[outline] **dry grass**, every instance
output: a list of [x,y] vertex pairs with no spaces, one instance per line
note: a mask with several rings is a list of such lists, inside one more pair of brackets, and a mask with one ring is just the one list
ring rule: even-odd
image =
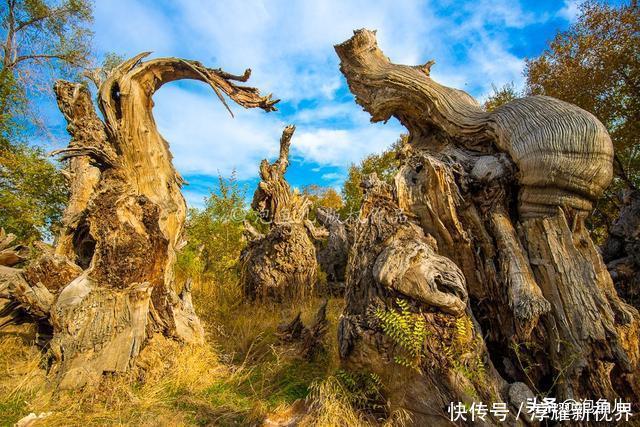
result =
[[342,309],[342,300],[330,300],[328,310],[330,329],[326,338],[326,350],[313,361],[305,361],[298,356],[295,346],[280,344],[274,333],[278,324],[302,310],[304,322],[310,322],[321,302],[317,299],[293,306],[242,303],[237,286],[218,286],[208,283],[194,286],[194,300],[207,331],[207,343],[202,346],[182,346],[161,337],[154,337],[139,357],[138,368],[128,374],[105,378],[97,389],[72,392],[55,392],[46,374],[44,355],[16,334],[0,334],[0,425],[10,425],[30,413],[52,412],[39,425],[257,425],[270,413],[285,411],[293,402],[307,397],[312,389],[311,410],[304,421],[304,425],[366,425],[366,419],[355,411],[331,378],[338,368],[336,333],[338,316]]

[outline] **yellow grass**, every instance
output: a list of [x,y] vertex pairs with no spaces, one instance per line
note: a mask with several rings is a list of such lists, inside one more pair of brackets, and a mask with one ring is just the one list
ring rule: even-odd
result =
[[10,425],[30,413],[52,413],[35,424],[44,426],[81,425],[258,425],[270,414],[284,411],[294,402],[308,397],[311,389],[316,391],[307,401],[311,409],[303,421],[303,425],[366,425],[365,417],[354,410],[332,387],[337,387],[331,379],[339,366],[336,335],[338,318],[343,306],[340,299],[331,299],[328,308],[330,327],[325,340],[326,351],[313,361],[306,361],[299,357],[295,346],[281,344],[275,335],[276,326],[301,310],[306,325],[313,317],[322,300],[316,299],[292,306],[269,304],[242,304],[237,286],[217,286],[207,283],[194,286],[194,300],[207,332],[207,343],[201,346],[183,346],[159,336],[153,337],[138,359],[138,367],[128,374],[108,376],[97,389],[68,392],[56,392],[46,372],[45,354],[21,337],[11,333],[0,332],[0,425]]

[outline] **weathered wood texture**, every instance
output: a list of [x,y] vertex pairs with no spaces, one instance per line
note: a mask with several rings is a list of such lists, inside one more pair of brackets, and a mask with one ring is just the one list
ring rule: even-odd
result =
[[0,266],[4,266],[11,267],[25,261],[27,258],[28,252],[28,248],[18,244],[14,244],[16,236],[10,233],[8,235],[3,228],[0,228]]
[[[410,412],[415,425],[449,425],[446,409],[451,401],[493,401],[507,385],[492,367],[479,330],[468,307],[468,294],[463,273],[453,261],[436,253],[437,244],[434,238],[427,234],[400,209],[392,194],[391,188],[372,174],[363,181],[364,198],[359,217],[353,227],[354,241],[350,251],[347,269],[346,306],[339,325],[339,349],[345,368],[376,373],[381,379],[393,410],[402,408]],[[425,326],[424,341],[418,349],[424,356],[413,366],[398,365],[396,358],[405,354],[404,341],[407,337],[395,339],[383,332],[379,314],[395,310],[398,299],[407,301],[413,313],[411,323],[423,322]],[[409,327],[398,323],[397,327]]]
[[328,291],[335,294],[342,294],[344,287],[345,275],[349,246],[347,228],[335,210],[318,206],[316,210],[316,218],[318,222],[323,228],[327,230],[327,237],[316,244],[318,263],[326,275]]
[[603,257],[611,274],[616,288],[621,297],[638,309],[640,309],[640,190],[626,190],[623,196],[623,205],[618,218],[609,231],[609,236],[603,247]]
[[245,233],[248,243],[241,255],[241,282],[245,296],[249,299],[300,299],[311,295],[315,286],[317,271],[316,251],[311,238],[319,233],[307,217],[312,202],[305,196],[296,191],[292,191],[284,176],[288,166],[289,150],[295,127],[290,125],[284,128],[280,142],[280,156],[273,164],[264,159],[260,165],[260,174],[261,180],[254,194],[251,207],[268,226],[269,230],[266,235],[259,234],[249,223],[245,221]]
[[[486,354],[485,368],[512,386],[502,387],[500,400],[507,401],[509,388],[524,381],[535,393],[547,393],[558,398],[622,398],[637,403],[640,396],[638,312],[618,297],[606,268],[584,226],[584,219],[612,177],[612,144],[604,127],[592,114],[553,98],[536,96],[514,101],[487,113],[465,92],[440,85],[429,77],[432,60],[423,66],[394,65],[378,48],[374,32],[360,29],[347,41],[335,47],[344,74],[357,102],[378,122],[395,116],[410,132],[394,187],[380,202],[377,192],[367,195],[360,216],[364,222],[356,225],[347,271],[347,303],[341,325],[341,353],[346,364],[382,371],[385,364],[374,361],[389,360],[389,350],[378,344],[387,339],[370,314],[372,310],[393,307],[394,298],[407,299],[415,310],[429,313],[432,328],[448,329],[436,320],[445,316],[470,316],[479,338],[478,355]],[[439,356],[428,348],[422,374],[401,380],[416,385],[390,392],[392,401],[413,411],[416,424],[438,420],[441,413],[439,403],[470,399],[444,378],[451,378],[452,371],[445,363],[426,369]],[[398,215],[407,216],[405,225],[385,224]],[[380,216],[366,210],[388,206]],[[498,387],[501,379],[488,381]]]
[[141,349],[155,332],[185,342],[202,342],[203,330],[192,304],[188,284],[177,294],[173,270],[177,249],[182,242],[186,205],[180,190],[182,179],[173,167],[169,145],[158,132],[152,113],[152,96],[163,84],[180,79],[195,79],[208,83],[226,105],[222,93],[246,108],[259,107],[266,111],[274,110],[275,101],[260,95],[257,89],[236,85],[234,81],[247,81],[249,70],[242,76],[234,76],[218,69],[207,68],[198,62],[172,58],[164,58],[141,62],[148,53],[142,53],[116,67],[98,87],[98,102],[104,121],[96,114],[88,89],[81,84],[59,81],[54,85],[59,107],[68,122],[68,130],[72,138],[68,147],[56,153],[66,161],[72,195],[63,219],[63,226],[53,253],[47,253],[29,263],[24,271],[13,271],[3,275],[10,298],[38,318],[46,320],[54,329],[49,349],[54,361],[52,368],[60,387],[73,388],[97,382],[104,372],[122,372],[129,369]]

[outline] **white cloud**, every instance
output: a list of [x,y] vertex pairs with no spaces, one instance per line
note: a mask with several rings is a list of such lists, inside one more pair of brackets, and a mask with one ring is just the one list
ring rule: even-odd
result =
[[[212,91],[193,91],[173,84],[163,87],[155,96],[154,118],[162,135],[169,141],[174,158],[174,165],[183,174],[193,173],[229,176],[234,169],[241,180],[256,176],[260,160],[277,155],[279,136],[284,125],[271,113],[266,113],[260,110],[246,110],[230,102],[235,118],[231,117]],[[193,89],[197,85],[205,88],[203,84],[193,83],[188,85]]]
[[398,137],[403,129],[398,125],[390,124],[386,126],[380,125],[349,129],[327,129],[323,128],[311,130],[300,129],[292,144],[293,151],[304,159],[327,165],[346,167],[361,160],[364,154],[373,153],[378,153],[389,147]]
[[368,114],[362,112],[358,106],[353,101],[348,103],[326,103],[323,105],[300,109],[291,117],[291,122],[306,124],[331,119],[335,120],[348,118],[351,121],[358,121],[362,124],[368,122]]
[[[154,116],[161,134],[169,141],[174,158],[174,165],[183,174],[230,175],[233,170],[237,171],[239,179],[248,179],[256,176],[259,163],[263,158],[274,159],[277,155],[278,143],[284,124],[278,116],[258,110],[246,110],[231,103],[235,118],[231,118],[213,92],[194,90],[207,87],[200,83],[190,83],[187,89],[173,84],[163,87],[155,96]],[[358,126],[341,129],[305,125],[301,119],[292,140],[292,154],[305,163],[314,162],[319,164],[345,167],[360,160],[366,154],[382,151],[395,141],[403,129],[397,122],[391,122],[386,125],[362,123]],[[353,115],[365,114],[356,110]]]
[[341,173],[334,172],[330,172],[330,173],[323,174],[321,178],[324,180],[331,181],[341,180],[345,178],[345,175]]
[[394,2],[357,0],[348,2],[335,0],[317,2],[263,1],[225,2],[213,2],[201,0],[179,0],[174,7],[174,18],[181,23],[177,26],[180,37],[190,40],[187,49],[193,53],[211,52],[219,64],[230,69],[240,69],[249,65],[255,72],[255,84],[288,100],[296,102],[303,99],[332,98],[341,81],[333,46],[349,37],[353,29],[363,27],[380,29],[381,41],[398,60],[408,62],[419,61],[421,27],[425,28],[422,18],[427,8],[420,2]]
[[577,0],[564,0],[564,6],[558,11],[557,15],[571,23],[575,22],[580,12],[579,7],[581,2]]
[[524,79],[523,73],[524,65],[524,59],[517,57],[509,52],[500,44],[492,40],[486,38],[481,41],[482,48],[472,50],[470,54],[470,60],[475,64],[476,76],[472,79],[472,83],[482,87],[483,95],[488,91],[492,83],[500,86],[506,83],[512,82],[518,87],[522,86]]
[[204,200],[208,193],[199,192],[190,190],[188,185],[182,188],[182,193],[185,198],[186,202],[189,207],[193,207],[201,209],[205,206]]
[[[508,48],[500,33],[509,28],[519,28],[546,19],[546,15],[524,11],[518,2],[503,0],[479,0],[467,2],[446,2],[437,5],[424,1],[327,0],[320,2],[273,0],[269,1],[251,0],[240,2],[214,2],[203,0],[178,0],[160,7],[134,0],[111,0],[97,5],[97,29],[99,44],[113,50],[123,49],[129,52],[146,49],[197,58],[233,72],[240,72],[245,66],[254,69],[252,84],[294,103],[307,99],[322,99],[331,101],[342,82],[333,46],[349,37],[353,29],[365,27],[378,30],[379,44],[394,62],[412,64],[422,63],[433,58],[437,61],[433,76],[444,76],[443,81],[464,88],[465,83],[480,96],[490,88],[490,83],[484,75],[485,85],[478,81],[478,67],[489,61],[500,62]],[[451,48],[452,42],[467,41],[466,53],[474,53],[474,57],[458,60],[459,53]],[[491,40],[492,50],[477,40]],[[499,44],[503,51],[497,59],[493,57]],[[505,78],[513,78],[513,72]]]

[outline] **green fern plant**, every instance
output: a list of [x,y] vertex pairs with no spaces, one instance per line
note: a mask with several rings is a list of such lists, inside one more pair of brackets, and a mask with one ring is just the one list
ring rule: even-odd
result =
[[381,405],[382,397],[382,380],[377,374],[369,372],[358,372],[340,369],[334,375],[340,386],[345,399],[349,404],[358,409],[380,410],[383,406]]
[[394,361],[400,365],[414,369],[419,371],[423,356],[423,347],[428,333],[425,320],[421,313],[414,313],[410,311],[409,305],[405,300],[397,299],[396,302],[400,310],[383,310],[379,309],[375,312],[375,316],[379,319],[382,329],[389,338],[402,349],[404,354],[394,356]]
[[462,316],[455,320],[455,341],[456,345],[462,348],[466,346],[470,342],[473,337],[473,326],[470,318],[466,316]]
[[445,356],[451,363],[454,369],[472,382],[479,383],[484,381],[486,373],[484,363],[480,354],[475,357],[471,358],[463,356],[472,352],[477,344],[473,335],[473,324],[471,320],[467,315],[456,319],[454,326],[455,330],[451,345],[445,346],[444,351]]

